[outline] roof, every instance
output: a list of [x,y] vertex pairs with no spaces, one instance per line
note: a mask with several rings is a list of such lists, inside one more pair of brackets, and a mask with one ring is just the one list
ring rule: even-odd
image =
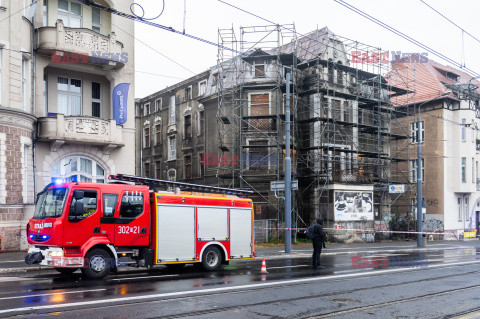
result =
[[469,83],[477,86],[474,93],[480,93],[480,82],[466,72],[447,65],[443,65],[431,59],[425,59],[423,56],[419,58],[406,58],[392,62],[392,69],[385,77],[390,85],[406,89],[415,92],[408,94],[392,98],[392,104],[398,106],[424,102],[442,97],[459,98],[454,92],[456,88],[462,88],[466,90]]
[[271,50],[271,54],[284,53],[292,53],[296,51],[297,58],[304,60],[310,60],[316,58],[326,52],[329,42],[334,36],[332,32],[326,27],[319,30],[318,29],[308,33],[297,39],[296,43],[289,43],[278,47]]

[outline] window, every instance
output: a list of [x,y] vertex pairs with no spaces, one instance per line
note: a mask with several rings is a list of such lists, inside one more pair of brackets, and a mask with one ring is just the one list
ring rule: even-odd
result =
[[337,84],[343,85],[343,75],[342,70],[341,72],[338,68],[337,71]]
[[150,103],[146,103],[145,105],[144,103],[144,110],[143,115],[146,116],[150,114]]
[[183,177],[186,179],[191,179],[192,177],[192,158],[189,154],[189,156],[185,156],[184,161],[185,176]]
[[202,158],[202,154],[203,154],[205,153],[200,153],[198,156],[198,172],[199,172],[198,176],[200,177],[204,177],[204,170]]
[[176,119],[175,116],[175,96],[172,96],[170,99],[169,117],[169,123],[170,125],[175,124]]
[[80,182],[89,182],[104,183],[105,179],[105,171],[102,166],[96,162],[88,158],[82,157],[66,157],[55,164],[52,169],[52,177],[56,179],[57,178],[63,179],[67,182],[79,181]]
[[156,100],[155,101],[155,112],[157,112],[161,110],[162,110],[162,100],[161,98]]
[[461,139],[462,141],[466,141],[466,119],[462,119],[461,130]]
[[204,80],[198,83],[199,86],[198,93],[199,91],[198,95],[201,96],[205,95],[206,91],[207,82],[208,81]]
[[176,158],[176,138],[174,137],[170,137],[168,141],[168,160],[175,160]]
[[96,82],[92,82],[92,116],[100,118],[101,116],[101,84]]
[[213,74],[212,84],[211,85],[212,87],[217,85],[218,79],[218,73],[214,73],[216,74]]
[[148,178],[149,176],[150,178],[150,165],[147,161],[145,164],[144,162],[144,176]]
[[266,77],[265,62],[263,61],[254,61],[254,77],[257,78],[264,78]]
[[29,9],[30,5],[29,7],[29,1],[27,0],[23,0],[22,3],[23,12],[23,16],[27,17],[27,16]]
[[190,86],[186,88],[185,91],[185,96],[186,100],[188,100],[192,99],[192,86]]
[[169,171],[168,169],[167,175],[167,179],[171,181],[176,181],[176,170],[174,169],[170,169]]
[[465,197],[464,202],[464,212],[463,216],[465,220],[468,220],[469,218],[469,198],[467,197]]
[[204,115],[204,111],[199,111],[198,114],[198,130],[197,135],[203,135],[204,133],[204,124],[205,120]]
[[[79,217],[85,218],[95,213],[97,209],[97,193],[96,191],[88,190],[75,190],[72,199],[69,212],[69,216],[75,216],[74,214],[74,210],[75,204],[80,201],[83,205],[83,215]],[[83,198],[81,199],[75,199],[76,194],[80,193],[83,192]]]
[[103,217],[114,217],[114,215],[118,199],[118,195],[116,194],[104,194],[103,197]]
[[332,62],[331,61],[328,65],[328,82],[333,84],[334,80],[334,69],[332,64],[331,64]]
[[[264,116],[270,114],[270,105],[269,96],[268,92],[263,94],[251,94],[249,104],[250,108],[249,109],[249,116]],[[270,120],[267,118],[263,118],[261,119],[253,119],[249,120],[249,129],[260,130],[270,130]]]
[[65,0],[58,0],[58,19],[62,19],[65,27],[76,28],[82,28],[82,11],[81,4],[75,1]]
[[[411,171],[411,181],[413,182],[417,182],[417,160],[412,160],[410,161]],[[422,164],[421,171],[421,177],[422,183],[424,180],[424,160],[422,157],[421,162],[421,166]]]
[[460,197],[457,198],[458,214],[458,221],[462,221],[462,198]]
[[58,112],[67,116],[76,115],[81,115],[82,111],[82,99],[81,95],[82,87],[81,80],[71,79],[62,77],[58,77],[57,87],[58,91]]
[[161,177],[161,161],[156,161],[155,164],[155,178],[160,179]]
[[48,110],[48,76],[45,72],[44,74],[43,81],[44,82],[43,93],[43,100],[44,112],[44,116],[47,116]]
[[2,103],[2,71],[3,55],[3,49],[0,45],[0,106]]
[[[418,123],[417,121],[411,123],[411,142],[412,144],[416,144],[418,141]],[[424,123],[422,120],[420,123],[420,143],[423,143],[424,141]]]
[[144,148],[146,148],[150,147],[150,129],[149,127],[145,127],[144,130]]
[[466,157],[462,157],[461,160],[461,173],[462,183],[466,183]]
[[472,183],[475,183],[475,166],[474,168],[475,163],[475,159],[473,157],[472,160],[472,167],[471,165],[472,169]]
[[43,16],[43,26],[47,26],[48,24],[48,13],[47,2],[49,1],[45,0],[43,2],[43,10],[42,8]]
[[156,146],[157,145],[161,144],[162,139],[161,134],[161,124],[156,124],[155,127],[156,142]]
[[101,33],[101,16],[100,9],[96,8],[92,8],[92,30],[98,33]]
[[191,115],[186,115],[184,118],[184,138],[187,139],[192,137],[192,128],[191,119]]
[[27,111],[27,87],[26,89],[27,83],[27,61],[24,59],[22,59],[22,92],[23,110],[26,111]]
[[143,194],[136,191],[126,191],[122,198],[120,209],[119,218],[135,218],[143,213],[143,204],[144,206]]
[[246,167],[250,170],[265,170],[269,168],[270,164],[270,157],[268,145],[269,144],[268,140],[255,140],[247,140],[248,147],[247,150]]

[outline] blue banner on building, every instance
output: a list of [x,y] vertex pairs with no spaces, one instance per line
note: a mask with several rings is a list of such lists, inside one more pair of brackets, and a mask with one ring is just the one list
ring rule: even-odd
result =
[[127,108],[128,92],[130,84],[128,83],[121,83],[116,86],[113,90],[112,98],[113,110],[113,119],[115,119],[118,124],[124,124],[127,120]]

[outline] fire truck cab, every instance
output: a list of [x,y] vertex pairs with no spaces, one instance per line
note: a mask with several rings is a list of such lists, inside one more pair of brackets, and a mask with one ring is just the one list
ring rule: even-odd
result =
[[[201,263],[206,270],[215,270],[228,261],[254,258],[253,220],[252,200],[229,194],[245,195],[246,191],[144,178],[126,175],[117,175],[109,177],[118,182],[107,184],[85,183],[72,183],[50,184],[38,195],[35,212],[27,227],[27,239],[31,247],[25,259],[27,263],[53,267],[61,273],[72,273],[80,268],[85,276],[95,279],[101,278],[122,266],[149,267],[163,265],[178,267],[188,263]],[[155,192],[158,186],[179,187],[193,191],[171,192]],[[201,193],[197,191],[208,191],[220,193]],[[148,185],[134,185],[117,181]]]

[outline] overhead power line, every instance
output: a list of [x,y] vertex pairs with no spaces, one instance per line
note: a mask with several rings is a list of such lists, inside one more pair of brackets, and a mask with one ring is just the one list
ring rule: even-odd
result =
[[441,13],[433,7],[427,3],[423,0],[418,0],[421,2],[438,14],[446,20],[452,24],[463,32],[468,35],[475,40],[480,43],[480,40],[476,37],[467,31],[463,28],[458,25],[450,19],[445,16],[445,15]]
[[208,40],[180,31],[176,30],[172,27],[165,26],[154,22],[149,21],[144,18],[140,17],[136,15],[126,13],[95,3],[91,0],[74,0],[76,1],[92,7],[94,7],[107,12],[135,21],[148,25],[183,36],[195,40],[217,47],[230,51],[237,53],[239,52],[231,48],[226,47],[222,46],[217,43]]
[[350,4],[342,0],[334,0],[334,1],[352,11],[375,23],[397,35],[414,44],[431,53],[445,61],[446,61],[456,66],[461,69],[468,71],[472,75],[476,76],[480,76],[480,74],[469,68],[465,67],[460,63],[435,50],[424,44],[420,42],[401,32],[395,28],[369,15],[361,10]]

